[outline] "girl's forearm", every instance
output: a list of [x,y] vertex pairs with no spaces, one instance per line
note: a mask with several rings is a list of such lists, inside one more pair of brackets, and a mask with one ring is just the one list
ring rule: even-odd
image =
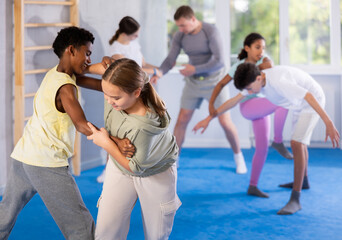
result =
[[129,166],[129,161],[120,151],[118,147],[115,143],[114,141],[110,140],[104,147],[104,148],[108,153],[109,154],[122,166],[127,170],[131,172],[132,172]]
[[217,97],[225,85],[226,86],[232,79],[228,73],[215,87],[213,91],[209,102],[213,105]]
[[244,96],[240,93],[239,92],[236,96],[228,100],[220,106],[217,110],[217,116],[218,116],[232,108],[236,106],[245,96]]

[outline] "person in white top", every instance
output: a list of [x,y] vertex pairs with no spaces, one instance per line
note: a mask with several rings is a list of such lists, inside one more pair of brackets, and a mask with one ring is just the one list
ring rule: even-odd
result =
[[[125,16],[125,17],[121,19],[119,23],[119,27],[109,41],[110,47],[110,55],[113,61],[122,58],[126,58],[134,60],[143,70],[145,72],[152,76],[155,76],[159,78],[163,76],[162,72],[157,67],[146,62],[141,51],[141,48],[137,38],[138,38],[140,29],[140,24],[133,18],[129,16]],[[105,170],[97,178],[97,182],[102,183],[104,180]],[[103,74],[105,69],[100,67],[98,71],[92,73]]]
[[133,60],[147,73],[151,75],[155,75],[160,78],[163,74],[157,67],[146,62],[142,54],[140,45],[137,39],[139,35],[140,28],[140,24],[133,18],[129,16],[125,16],[127,17],[122,18],[119,23],[119,27],[115,33],[109,41],[110,47],[110,53],[113,59],[128,58]]
[[[310,143],[310,139],[314,128],[320,117],[326,126],[326,140],[330,137],[333,147],[339,147],[340,136],[334,124],[327,114],[324,109],[325,101],[325,95],[320,85],[308,74],[303,71],[293,67],[285,66],[278,66],[264,70],[261,72],[255,64],[249,63],[242,63],[237,69],[234,76],[236,88],[243,91],[227,101],[217,109],[217,116],[230,109],[243,99],[249,94],[257,93],[261,93],[274,104],[289,109],[293,109],[293,120],[291,142],[291,146],[294,158],[294,176],[293,189],[290,200],[283,208],[278,211],[278,215],[285,215],[292,214],[300,210],[301,206],[299,201],[301,188],[303,183],[304,173],[307,169],[308,157],[308,151],[307,147]],[[213,116],[209,116],[200,122],[194,128],[194,132],[201,128],[206,129]]]

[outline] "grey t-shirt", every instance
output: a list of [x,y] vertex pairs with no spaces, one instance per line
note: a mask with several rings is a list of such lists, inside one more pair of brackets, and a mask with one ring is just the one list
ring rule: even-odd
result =
[[219,33],[217,29],[214,25],[203,22],[201,31],[196,34],[185,34],[178,31],[173,38],[171,48],[169,53],[167,57],[163,62],[160,68],[165,75],[174,65],[176,61],[178,55],[182,48],[189,58],[189,64],[194,65],[196,69],[195,75],[202,76],[208,76],[213,73],[218,71],[224,67],[223,48],[222,42]]

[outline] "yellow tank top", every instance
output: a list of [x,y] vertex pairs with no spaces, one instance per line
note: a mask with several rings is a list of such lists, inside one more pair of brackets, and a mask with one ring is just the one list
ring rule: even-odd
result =
[[68,114],[60,112],[56,109],[55,100],[57,92],[64,84],[73,84],[76,88],[75,76],[71,77],[68,74],[57,72],[57,65],[47,73],[44,78],[34,98],[33,109],[33,114],[26,124],[23,135],[16,145],[11,155],[12,158],[30,165],[45,167],[59,167],[68,166],[68,158],[72,156],[74,148],[75,133],[76,131],[74,124]]

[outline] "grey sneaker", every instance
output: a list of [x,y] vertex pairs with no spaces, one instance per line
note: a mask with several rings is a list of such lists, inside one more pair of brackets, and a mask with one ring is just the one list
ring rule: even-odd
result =
[[271,146],[282,156],[287,159],[292,160],[293,158],[293,157],[292,153],[288,151],[288,150],[284,145],[283,143],[278,143],[272,142],[272,145]]

